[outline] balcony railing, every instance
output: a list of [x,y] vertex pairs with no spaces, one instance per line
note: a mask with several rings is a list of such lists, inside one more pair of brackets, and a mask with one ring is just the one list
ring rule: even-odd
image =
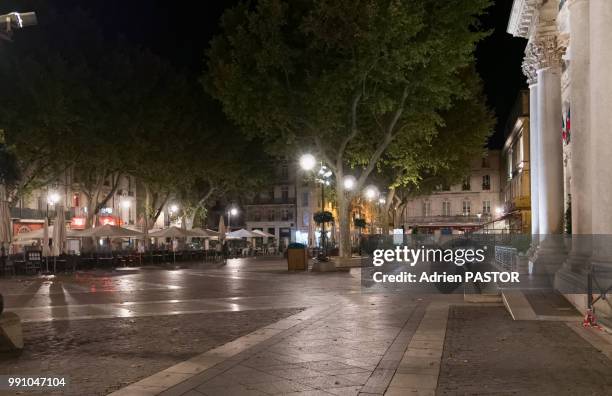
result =
[[456,223],[483,223],[491,219],[491,214],[483,214],[480,218],[476,215],[456,215],[444,216],[440,215],[436,216],[414,216],[406,218],[406,223],[411,224],[421,224],[442,223],[447,224]]
[[276,199],[268,198],[258,198],[260,197],[253,199],[253,201],[249,204],[246,206],[251,205],[293,205],[296,203],[296,199],[294,197],[284,198],[274,198]]

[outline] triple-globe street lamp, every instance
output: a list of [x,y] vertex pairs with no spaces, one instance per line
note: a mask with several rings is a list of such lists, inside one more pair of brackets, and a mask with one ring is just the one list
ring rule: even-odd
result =
[[[324,187],[331,184],[332,171],[321,162],[320,167],[315,176],[315,181],[321,184],[321,211],[323,214],[325,208],[324,195]],[[306,171],[313,171],[317,165],[318,161],[312,154],[308,153],[302,155],[299,160],[300,167]],[[351,191],[355,189],[358,183],[354,175],[345,175],[342,180],[343,186],[346,191]],[[377,187],[373,185],[369,185],[364,191],[364,194],[367,200],[371,201],[379,197],[379,191]],[[324,250],[323,258],[326,254],[325,233],[325,223],[321,223],[321,245]]]

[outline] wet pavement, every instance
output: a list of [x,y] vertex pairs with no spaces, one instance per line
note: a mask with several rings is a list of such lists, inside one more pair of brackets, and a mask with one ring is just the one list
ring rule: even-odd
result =
[[124,269],[112,272],[88,272],[50,277],[0,279],[0,289],[4,295],[6,309],[18,313],[24,322],[136,317],[147,316],[248,310],[277,307],[304,307],[328,302],[337,296],[346,296],[360,292],[359,271],[329,274],[311,273],[287,273],[283,268],[283,261],[279,259],[235,259],[218,268],[207,265],[194,265],[189,268],[167,269]]
[[[89,272],[53,277],[0,279],[7,309],[17,313],[23,318],[27,346],[22,356],[0,356],[0,371],[9,373],[66,374],[74,376],[68,394],[97,395],[117,390],[113,395],[252,395],[275,394],[315,395],[402,394],[488,393],[486,389],[473,388],[475,377],[456,388],[452,385],[463,367],[440,363],[444,354],[470,353],[486,343],[486,333],[503,331],[506,322],[514,323],[499,304],[492,304],[491,324],[486,321],[486,314],[478,316],[482,334],[463,331],[455,316],[447,331],[448,311],[455,306],[466,305],[462,293],[444,294],[419,291],[412,293],[362,289],[360,268],[335,273],[288,272],[283,259],[250,258],[230,260],[225,266],[196,264],[183,268],[129,268],[111,272]],[[519,357],[515,356],[497,369],[489,368],[488,374],[492,390],[512,370],[519,375],[522,367]],[[547,337],[560,344],[568,337],[566,333],[552,331]],[[521,338],[545,328],[535,323],[526,326]],[[571,349],[550,355],[571,362]],[[588,364],[581,361],[564,365],[563,370],[571,370],[574,364]],[[477,354],[463,360],[478,359]],[[574,340],[579,347],[586,343]]]

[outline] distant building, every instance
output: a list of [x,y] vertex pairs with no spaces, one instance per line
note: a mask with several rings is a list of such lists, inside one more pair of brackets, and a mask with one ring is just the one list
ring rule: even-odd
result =
[[[66,221],[71,229],[84,229],[86,225],[87,209],[88,200],[82,184],[72,170],[67,170],[46,186],[34,190],[17,201],[11,209],[11,215],[13,227],[13,236],[42,228],[46,219],[55,217],[55,205],[63,205],[66,212]],[[120,177],[117,187],[111,195],[111,184],[109,180],[104,182],[101,191],[101,197],[110,193],[110,197],[105,206],[101,208],[96,218],[96,225],[134,225],[136,218],[136,183],[132,176],[125,175]],[[69,245],[67,250],[76,250]]]
[[501,198],[503,203],[507,229],[511,232],[530,234],[531,230],[531,207],[530,184],[530,151],[529,104],[529,91],[523,90],[519,94],[515,104],[506,124],[505,135],[505,143],[502,150]]
[[470,175],[465,178],[462,183],[446,187],[427,195],[418,197],[409,201],[402,212],[402,223],[405,230],[415,230],[424,233],[452,234],[478,230],[501,215],[502,209],[500,205],[500,150],[490,150],[487,156],[475,159],[471,165]]
[[246,213],[245,223],[248,230],[261,230],[275,236],[273,243],[283,249],[291,242],[309,243],[309,229],[312,225],[313,215],[317,209],[319,202],[315,193],[316,189],[312,182],[308,182],[298,170],[296,165],[282,160],[276,167],[275,180],[268,186],[267,191],[258,194],[249,204],[245,205]]

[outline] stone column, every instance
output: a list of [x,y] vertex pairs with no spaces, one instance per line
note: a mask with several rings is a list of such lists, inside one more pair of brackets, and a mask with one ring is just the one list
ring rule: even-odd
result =
[[545,34],[537,38],[534,44],[536,53],[538,57],[537,83],[537,118],[539,142],[538,140],[538,175],[539,234],[561,234],[563,229],[564,202],[563,181],[563,156],[561,134],[561,102],[560,59],[556,44],[556,34]]
[[539,173],[540,169],[539,162],[540,158],[539,153],[538,103],[537,100],[538,96],[537,73],[536,68],[537,58],[533,51],[534,46],[529,43],[526,48],[525,53],[525,57],[522,66],[523,73],[526,77],[530,89],[529,106],[529,166],[530,188],[531,228],[531,243],[530,248],[527,253],[531,266],[535,260],[539,242]]
[[533,272],[541,272],[548,271],[548,265],[555,266],[554,271],[566,260],[566,252],[562,237],[564,217],[563,145],[561,137],[562,118],[561,93],[561,71],[560,66],[561,52],[558,46],[556,28],[553,20],[542,20],[535,35],[530,41],[531,51],[536,59],[537,81],[537,103],[536,107],[538,136],[537,161],[538,172],[537,176],[538,190],[539,245],[537,249]]
[[589,121],[589,68],[590,64],[589,47],[589,0],[574,0],[569,3],[570,21],[571,26],[569,56],[570,60],[569,73],[571,83],[570,90],[571,130],[572,171],[571,190],[572,216],[572,234],[587,235],[592,233],[591,198],[591,179],[592,173],[590,160],[591,156]]
[[[592,220],[593,246],[591,260],[594,275],[602,286],[610,286],[612,282],[612,124],[612,74],[609,69],[612,64],[612,0],[590,0],[590,82],[590,121],[592,160],[591,164],[592,176]],[[612,308],[606,304],[601,304],[598,309],[607,310],[598,312],[612,315]]]
[[530,134],[530,174],[530,187],[531,209],[531,229],[532,235],[539,235],[539,183],[539,130],[537,121],[538,119],[537,107],[538,109],[537,95],[538,91],[537,78],[534,70],[533,77],[529,82],[530,94],[529,132]]
[[572,249],[568,260],[569,268],[580,272],[584,267],[591,253],[592,216],[591,212],[592,192],[591,146],[589,124],[590,113],[589,106],[590,99],[589,76],[590,57],[589,48],[589,0],[573,0],[569,3],[570,19],[569,75],[571,83],[570,90],[571,130],[571,152],[572,156],[571,167],[572,176],[570,188],[571,192],[572,222]]
[[612,0],[590,0],[590,51],[591,103],[590,102],[592,165],[592,230],[593,234],[599,234],[612,235],[612,83],[612,74],[610,70],[612,63]]
[[591,139],[589,126],[590,112],[589,105],[590,101],[589,72],[590,63],[589,38],[589,0],[572,0],[569,4],[570,30],[569,60],[571,127],[571,168],[572,176],[571,181],[572,229],[571,250],[564,266],[555,276],[555,287],[580,310],[585,311],[587,304],[587,278],[588,266],[592,250],[592,214],[591,210],[592,196],[592,164]]

